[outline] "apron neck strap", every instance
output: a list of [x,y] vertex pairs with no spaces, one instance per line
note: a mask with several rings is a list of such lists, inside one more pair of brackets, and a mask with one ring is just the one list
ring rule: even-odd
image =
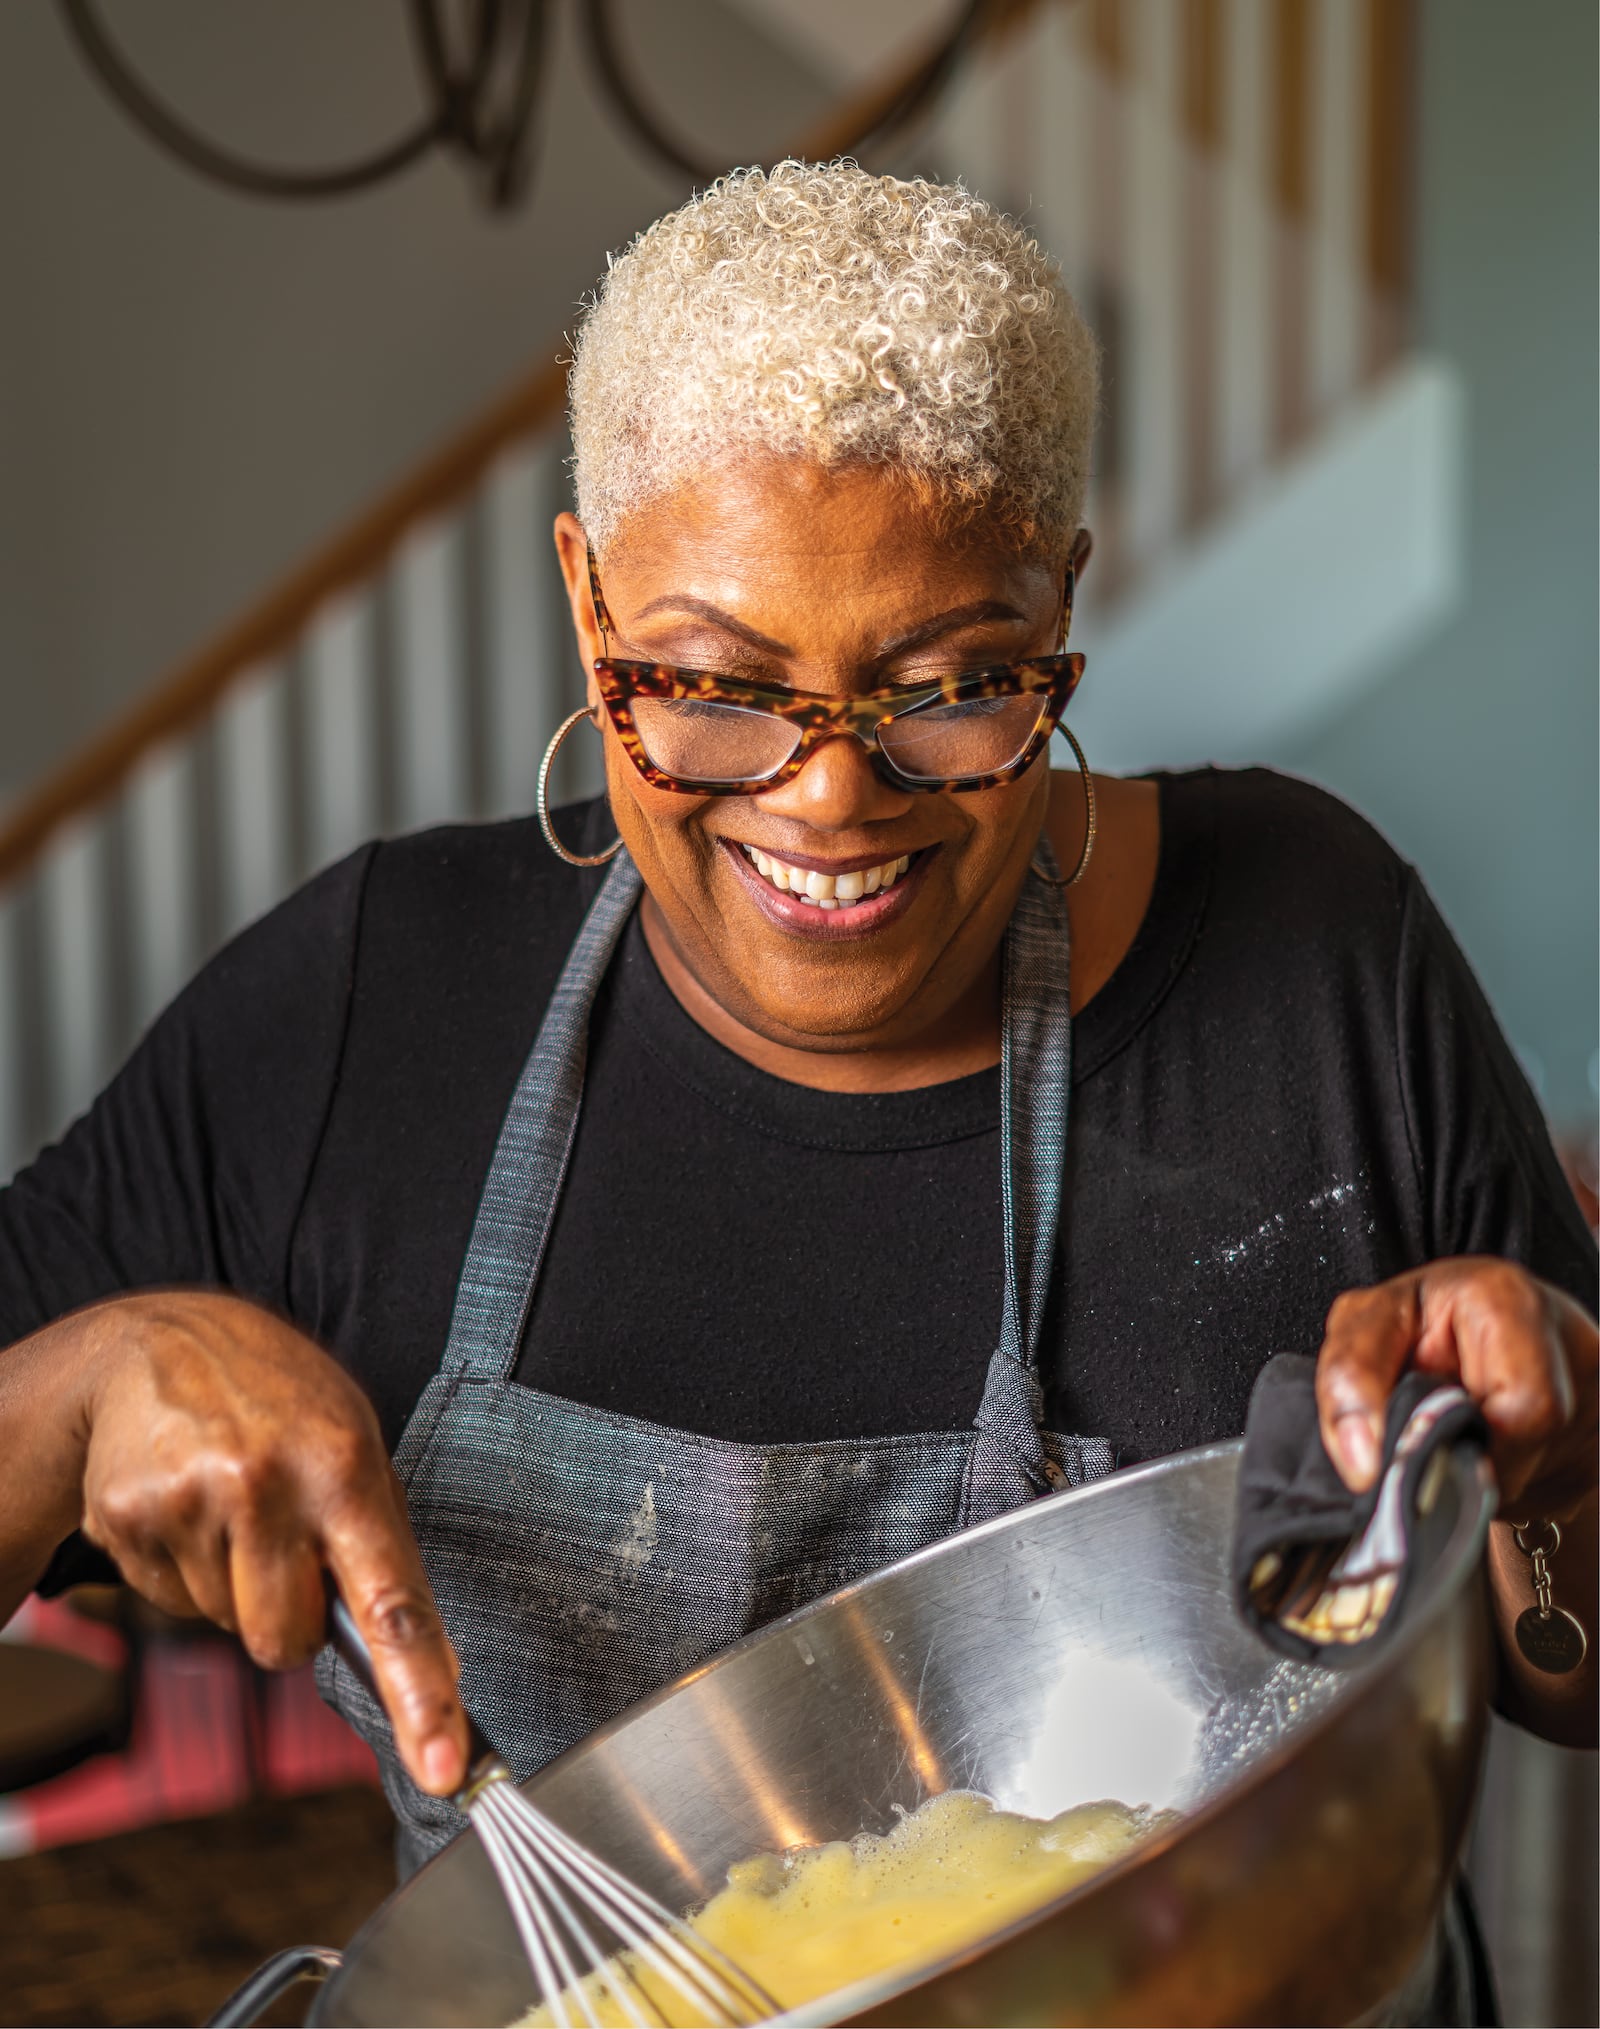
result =
[[[514,1368],[575,1135],[585,1076],[589,1023],[595,997],[643,884],[625,848],[613,862],[574,942],[505,1117],[461,1272],[442,1374],[508,1379]],[[1065,891],[1029,872],[1008,929],[1003,950],[1002,1053],[1002,1181],[1005,1260],[1000,1355],[1033,1374],[1055,1252],[1065,1157],[1070,1064],[1069,938]],[[1037,850],[1046,873],[1056,871],[1046,840]]]
[[[1065,1166],[1070,1075],[1070,932],[1065,890],[1029,871],[1006,934],[1003,961],[1002,1042],[1002,1177],[1005,1272],[1000,1352],[1033,1373],[1055,1255]],[[1046,875],[1057,872],[1047,839],[1041,838],[1036,854]]]
[[503,1122],[460,1277],[442,1374],[505,1379],[512,1373],[568,1163],[581,1105],[590,1019],[595,997],[643,883],[625,847],[614,859],[573,944]]

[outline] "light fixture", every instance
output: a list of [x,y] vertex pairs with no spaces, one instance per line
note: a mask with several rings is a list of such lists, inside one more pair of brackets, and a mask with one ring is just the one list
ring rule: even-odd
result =
[[[547,52],[547,0],[407,0],[412,42],[427,110],[412,128],[379,151],[324,169],[279,166],[248,159],[199,131],[148,86],[108,33],[95,0],[59,0],[62,15],[92,74],[138,128],[166,152],[206,179],[248,196],[293,201],[339,198],[374,187],[440,150],[465,163],[490,209],[509,210],[526,191],[535,119]],[[676,138],[642,97],[619,47],[612,0],[581,0],[587,51],[603,92],[624,129],[675,169],[707,182],[732,165],[710,161]],[[960,0],[953,26],[887,103],[879,103],[835,152],[849,154],[904,127],[936,99],[988,14],[1003,12],[1009,0]]]

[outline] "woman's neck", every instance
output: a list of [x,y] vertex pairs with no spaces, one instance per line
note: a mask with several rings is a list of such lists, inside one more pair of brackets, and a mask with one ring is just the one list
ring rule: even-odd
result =
[[[1001,1052],[999,950],[958,1000],[944,1011],[935,1027],[899,1048],[833,1051],[793,1048],[744,1025],[704,988],[673,942],[663,917],[647,892],[640,913],[646,942],[664,981],[691,1018],[716,1040],[761,1071],[812,1089],[866,1093],[914,1089],[956,1079],[998,1064]],[[1159,855],[1159,795],[1155,783],[1095,777],[1099,832],[1093,857],[1082,882],[1067,892],[1072,941],[1072,1007],[1075,1014],[1102,988],[1131,946],[1150,901]],[[1079,856],[1085,827],[1080,778],[1064,771],[1053,778],[1046,827],[1059,864],[1071,868]]]

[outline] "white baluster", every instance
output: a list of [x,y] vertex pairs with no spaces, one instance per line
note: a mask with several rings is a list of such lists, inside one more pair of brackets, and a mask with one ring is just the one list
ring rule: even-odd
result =
[[485,610],[483,633],[486,661],[487,815],[502,816],[531,811],[539,757],[561,716],[562,688],[554,648],[565,619],[550,530],[554,451],[548,442],[520,448],[498,463],[484,493]]
[[1310,394],[1313,414],[1325,414],[1354,389],[1359,378],[1363,325],[1362,211],[1365,165],[1369,157],[1369,107],[1365,83],[1367,9],[1348,0],[1317,0],[1312,19],[1313,155],[1312,170],[1313,240],[1310,267]]
[[132,1017],[138,1030],[145,1028],[189,978],[200,958],[196,860],[198,837],[195,806],[196,752],[191,740],[156,750],[141,763],[128,787],[127,806],[131,916]]
[[375,634],[370,596],[356,595],[341,599],[318,615],[307,642],[304,666],[308,829],[312,864],[319,868],[351,851],[375,833],[379,819],[379,726],[374,648]]
[[1066,283],[1083,309],[1091,308],[1091,271],[1093,178],[1091,80],[1083,53],[1080,18],[1072,6],[1047,6],[1019,38],[1027,42],[1034,100],[1031,178],[1036,232],[1042,245],[1060,262]]
[[1124,0],[1132,48],[1132,75],[1125,101],[1129,197],[1124,215],[1129,242],[1126,270],[1131,304],[1131,387],[1126,410],[1129,562],[1136,571],[1157,560],[1171,543],[1180,517],[1182,422],[1180,401],[1184,308],[1179,238],[1182,154],[1177,58],[1181,34],[1175,0]]
[[0,1186],[20,1167],[29,1152],[25,1147],[28,1109],[26,1103],[27,1070],[24,1061],[23,979],[21,969],[20,888],[14,885],[0,894]]
[[1223,490],[1235,490],[1262,470],[1270,437],[1273,338],[1269,96],[1269,19],[1265,0],[1227,0],[1224,22],[1224,165],[1221,274],[1219,280],[1219,463]]
[[112,993],[109,930],[107,826],[103,817],[77,821],[57,836],[41,863],[39,890],[42,919],[42,973],[47,1064],[48,1130],[53,1136],[88,1105],[111,1069]]
[[402,829],[462,820],[470,813],[463,525],[458,517],[415,533],[404,546],[395,565],[394,588],[398,817]]
[[293,816],[293,757],[291,744],[289,670],[281,665],[249,673],[233,686],[216,718],[217,808],[220,908],[224,935],[232,935],[266,912],[287,894],[294,881]]

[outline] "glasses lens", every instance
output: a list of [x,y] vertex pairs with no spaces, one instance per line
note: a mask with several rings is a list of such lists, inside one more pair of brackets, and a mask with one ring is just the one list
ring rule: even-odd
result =
[[895,718],[881,727],[877,736],[883,753],[898,773],[911,780],[930,782],[980,776],[1005,770],[1021,756],[1038,729],[1049,707],[1049,694],[1043,691],[982,698],[929,707]]
[[630,701],[633,723],[650,762],[665,773],[688,782],[758,782],[775,773],[793,753],[800,740],[800,727],[773,713],[694,698],[660,698],[636,696]]

